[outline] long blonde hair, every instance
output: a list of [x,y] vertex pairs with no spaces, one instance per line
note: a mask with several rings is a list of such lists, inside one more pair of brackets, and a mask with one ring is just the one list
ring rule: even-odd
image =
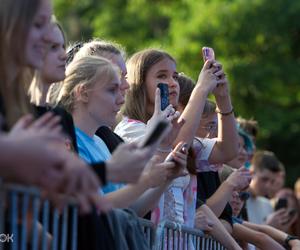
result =
[[104,83],[112,81],[118,72],[118,68],[115,66],[107,59],[95,56],[86,56],[74,61],[68,65],[66,72],[66,77],[63,83],[58,95],[57,102],[65,108],[68,112],[72,113],[76,107],[76,98],[75,94],[79,86],[85,85],[87,89],[89,89],[94,86],[95,82],[101,77],[102,82]]
[[147,114],[146,110],[148,105],[147,100],[146,85],[145,87],[146,76],[148,72],[152,66],[166,58],[170,59],[176,63],[175,59],[165,52],[160,50],[154,49],[147,49],[136,53],[128,60],[127,65],[127,79],[131,88],[127,90],[127,92],[125,99],[125,104],[122,110],[122,114],[129,117],[129,118],[139,120],[145,123],[149,120],[152,114]]
[[7,124],[10,128],[22,115],[32,111],[27,95],[27,89],[33,75],[32,69],[25,67],[25,43],[20,41],[26,41],[28,36],[29,30],[32,24],[35,15],[39,7],[41,0],[1,0],[0,17],[0,95],[3,101],[4,109]]

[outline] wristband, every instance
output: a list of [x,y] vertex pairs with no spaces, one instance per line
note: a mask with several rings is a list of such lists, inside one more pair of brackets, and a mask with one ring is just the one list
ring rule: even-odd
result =
[[222,112],[218,109],[214,110],[217,111],[215,112],[223,116],[228,116],[232,114],[233,114],[234,110],[233,106],[231,110],[232,111],[226,112]]
[[289,242],[289,241],[294,240],[298,240],[299,238],[295,236],[289,235],[288,235],[284,241],[284,242],[283,246],[288,249],[290,249]]
[[105,162],[101,162],[97,163],[94,163],[90,165],[94,168],[93,169],[97,175],[100,180],[102,185],[105,186],[107,183],[106,166]]

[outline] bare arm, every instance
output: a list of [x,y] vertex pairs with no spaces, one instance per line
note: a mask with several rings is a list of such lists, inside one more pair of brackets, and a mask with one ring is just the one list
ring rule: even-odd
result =
[[[210,156],[209,161],[211,163],[224,163],[229,161],[233,159],[237,155],[238,151],[238,135],[236,127],[236,123],[233,111],[233,108],[231,103],[231,99],[229,94],[228,83],[226,77],[224,76],[225,83],[217,87],[214,91],[216,101],[217,109],[220,113],[218,113],[218,138]],[[221,113],[225,114],[226,115],[219,114]]]
[[230,200],[232,196],[232,192],[235,191],[241,190],[247,187],[248,186],[251,179],[251,175],[250,172],[245,168],[243,167],[239,169],[234,171],[219,187],[213,195],[207,200],[207,204],[217,216],[218,217],[220,216],[226,205]]
[[225,249],[231,249],[235,250],[238,249],[240,250],[241,249],[239,245],[238,244],[229,233],[225,228],[218,218],[215,215],[209,208],[208,206],[204,205],[201,206],[201,207],[197,209],[197,211],[199,210],[204,212],[207,217],[212,221],[212,230],[208,233],[211,235],[217,240],[224,246],[227,248]]
[[254,245],[258,248],[263,249],[265,249],[284,250],[284,247],[282,246],[266,234],[259,232],[256,231],[244,226],[244,225],[237,223],[233,225],[233,237],[238,240],[243,241],[245,241]]
[[180,119],[184,119],[185,123],[181,129],[176,139],[175,144],[181,141],[185,141],[190,146],[194,138],[196,131],[198,128],[203,111],[206,99],[208,94],[213,90],[220,80],[217,80],[214,74],[216,68],[212,65],[215,61],[207,61],[204,65],[199,75],[197,83],[191,95],[188,103],[181,115]]
[[145,192],[139,198],[131,207],[137,214],[137,215],[141,217],[145,216],[148,212],[152,211],[157,205],[162,195],[169,185],[170,185],[171,181],[168,181],[156,188],[153,188],[149,189]]
[[207,206],[212,210],[217,217],[219,217],[222,213],[226,205],[229,201],[232,196],[232,193],[234,189],[234,186],[229,183],[225,181],[226,182],[223,182],[213,195],[206,201]]
[[[278,242],[278,243],[283,244],[285,243],[285,240],[288,236],[288,234],[271,226],[267,225],[261,225],[252,223],[245,221],[242,223],[247,227],[260,232],[264,233],[268,235]],[[294,246],[290,243],[294,243],[293,241],[298,241],[298,246],[300,243],[300,241],[298,240],[294,240],[292,241],[289,242],[289,243],[291,247]]]

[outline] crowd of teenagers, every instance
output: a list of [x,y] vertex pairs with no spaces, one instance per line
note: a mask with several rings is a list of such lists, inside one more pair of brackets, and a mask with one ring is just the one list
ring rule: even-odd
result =
[[[221,63],[213,59],[206,60],[196,81],[177,71],[181,64],[166,51],[155,49],[144,49],[127,58],[123,47],[110,41],[95,39],[76,43],[66,49],[66,37],[60,25],[53,16],[51,0],[1,0],[0,16],[0,124],[2,132],[0,136],[0,177],[5,181],[38,186],[54,206],[61,209],[71,197],[79,206],[77,244],[79,249],[148,249],[138,218],[146,218],[157,224],[163,220],[167,220],[198,229],[213,237],[228,249],[300,249],[300,180],[295,186],[295,190],[284,188],[285,172],[284,166],[271,151],[257,150],[255,144],[258,129],[256,121],[235,118],[229,91],[229,84]],[[161,120],[168,127],[154,143],[142,145],[143,141]],[[157,87],[158,83],[167,83],[169,104],[165,109],[161,109],[161,90]],[[51,231],[47,242],[51,247]],[[180,249],[177,243],[169,248]],[[209,101],[208,96],[213,96],[215,101]],[[43,225],[40,221],[39,229],[43,231]]]

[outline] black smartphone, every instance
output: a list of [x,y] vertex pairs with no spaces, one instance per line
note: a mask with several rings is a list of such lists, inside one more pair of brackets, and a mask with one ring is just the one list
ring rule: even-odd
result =
[[291,211],[290,209],[288,213],[289,217],[293,217],[297,212],[297,210],[295,209],[291,209]]
[[167,129],[168,125],[168,122],[164,121],[161,121],[156,124],[156,125],[150,132],[146,134],[144,139],[141,144],[141,147],[145,147],[149,146],[153,144],[162,136],[163,132]]
[[275,208],[275,212],[276,211],[283,208],[287,208],[287,199],[285,198],[279,198],[275,205],[274,210]]
[[169,89],[168,84],[164,83],[158,83],[157,87],[160,89],[161,103],[161,110],[167,109],[166,108],[169,104]]

